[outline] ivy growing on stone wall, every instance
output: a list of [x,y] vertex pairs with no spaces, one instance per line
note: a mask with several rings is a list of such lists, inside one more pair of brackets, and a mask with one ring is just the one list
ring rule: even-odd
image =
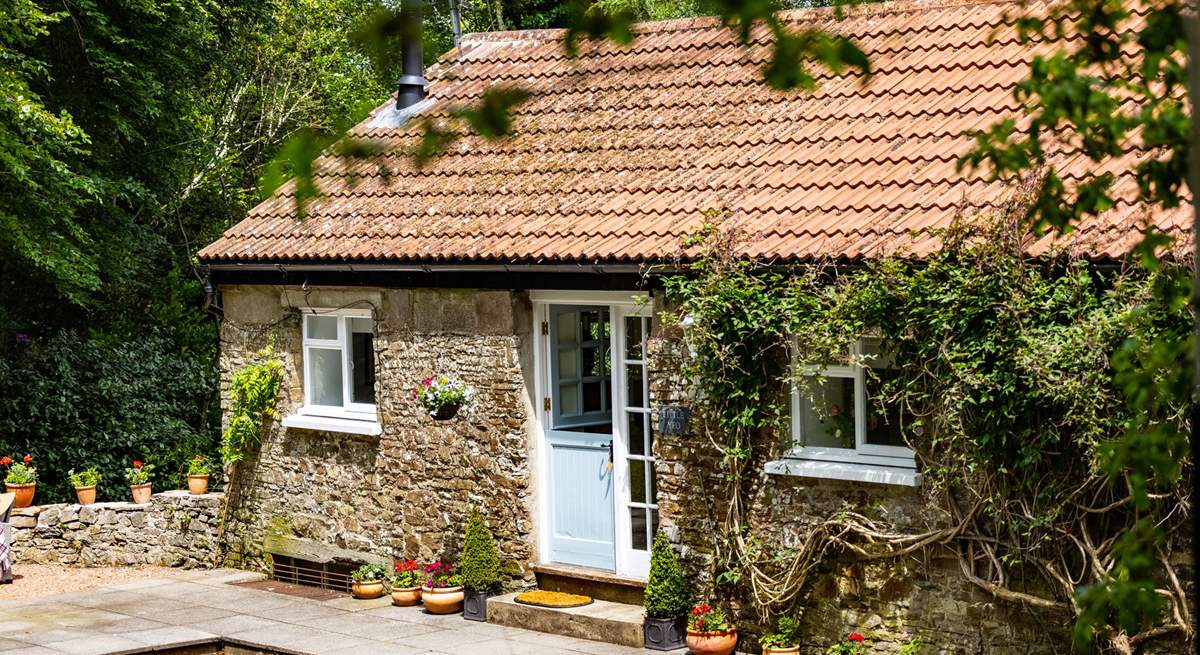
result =
[[[1153,608],[1135,617],[1089,616],[1095,637],[1118,652],[1130,652],[1147,639],[1188,633],[1189,607],[1167,551],[1187,522],[1186,480],[1177,475],[1145,480],[1111,469],[1125,432],[1135,425],[1159,425],[1183,431],[1187,409],[1170,399],[1184,396],[1155,392],[1156,386],[1174,382],[1154,373],[1161,342],[1187,342],[1191,317],[1161,288],[1186,284],[1189,272],[1175,265],[1146,269],[1134,263],[1104,267],[1060,255],[1032,258],[1022,255],[1026,236],[1013,209],[997,218],[962,220],[942,234],[942,250],[919,260],[897,256],[854,267],[815,266],[785,271],[737,258],[739,234],[714,221],[687,245],[699,254],[687,274],[670,279],[666,288],[679,317],[690,316],[686,337],[692,353],[684,372],[698,384],[697,411],[727,466],[729,509],[716,549],[732,569],[721,579],[738,581],[762,616],[801,599],[812,571],[831,554],[877,560],[935,547],[958,556],[964,577],[997,598],[1050,612],[1088,615],[1086,588],[1141,575],[1153,582],[1122,591],[1141,596],[1132,606]],[[865,334],[879,334],[898,375],[880,381],[879,403],[903,409],[902,435],[914,450],[926,482],[927,498],[948,520],[917,533],[899,533],[878,518],[845,509],[816,527],[785,555],[763,548],[742,506],[747,484],[769,484],[748,467],[759,448],[778,453],[784,442],[788,383],[811,384],[811,377],[798,375],[845,359],[849,345]],[[1135,542],[1151,553],[1141,572],[1114,571],[1114,552]]]
[[256,354],[262,360],[245,366],[233,373],[230,384],[231,400],[228,425],[222,436],[221,449],[224,460],[231,463],[244,460],[247,454],[261,443],[262,432],[266,429],[269,422],[277,418],[276,405],[283,371],[282,364],[274,357],[272,348],[269,346]]

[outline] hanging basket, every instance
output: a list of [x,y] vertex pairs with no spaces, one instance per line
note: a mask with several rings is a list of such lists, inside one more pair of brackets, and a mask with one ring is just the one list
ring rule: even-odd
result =
[[462,405],[448,405],[440,407],[432,416],[436,421],[444,421],[452,419],[457,415]]

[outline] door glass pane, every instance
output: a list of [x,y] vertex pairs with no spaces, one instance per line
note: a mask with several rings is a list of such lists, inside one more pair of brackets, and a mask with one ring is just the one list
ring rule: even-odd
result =
[[650,529],[649,531],[651,535],[655,534],[658,530],[659,520],[658,511],[654,509],[649,510],[650,520]]
[[585,376],[593,376],[598,377],[603,374],[602,366],[599,362],[598,349],[594,347],[584,347],[582,350],[582,369]]
[[647,510],[643,508],[629,508],[630,518],[631,539],[632,549],[644,551],[648,550],[647,527]]
[[578,352],[573,349],[560,349],[558,352],[558,362],[560,379],[570,380],[579,378],[579,374],[577,356]]
[[625,351],[627,359],[638,360],[642,359],[643,355],[643,318],[639,317],[625,317],[626,338]]
[[583,386],[583,408],[585,412],[597,412],[606,409],[605,403],[603,402],[601,382],[595,381],[593,382],[585,382]]
[[630,454],[635,455],[645,455],[646,451],[645,444],[644,415],[640,413],[630,412],[626,413],[628,429],[629,449]]
[[647,503],[657,505],[656,471],[653,463],[649,463],[648,466],[647,475],[649,482],[649,491]]
[[337,327],[339,319],[335,316],[306,315],[307,327],[307,338],[314,339],[337,340],[338,336],[338,332]]
[[644,367],[640,364],[626,365],[626,371],[627,403],[629,407],[645,407],[645,401],[643,389],[643,375]]
[[854,380],[850,378],[827,377],[822,384],[809,383],[800,393],[800,437],[804,446],[815,447],[855,448],[854,405]]
[[578,397],[578,391],[579,387],[578,383],[572,383],[559,385],[559,413],[564,416],[579,414]]
[[311,386],[310,393],[310,402],[314,405],[343,407],[343,385],[341,351],[337,349],[317,348],[308,348],[308,382]]
[[896,371],[888,369],[873,369],[874,376],[868,373],[866,383],[866,393],[867,397],[865,442],[869,444],[907,447],[900,429],[905,418],[901,416],[901,409],[896,403],[890,403],[880,407],[881,387],[897,377]]
[[558,342],[564,344],[572,344],[577,343],[576,334],[575,318],[573,312],[563,312],[557,316],[557,327],[556,334]]
[[644,460],[638,459],[628,459],[629,468],[630,486],[631,502],[638,503],[646,503],[646,464]]

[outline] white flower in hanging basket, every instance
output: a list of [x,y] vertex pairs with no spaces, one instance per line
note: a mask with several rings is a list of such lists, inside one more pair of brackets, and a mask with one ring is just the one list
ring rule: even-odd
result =
[[459,380],[453,379],[445,375],[437,375],[424,378],[413,392],[413,396],[431,416],[437,420],[447,420],[453,418],[459,410],[470,405],[474,397],[474,388]]

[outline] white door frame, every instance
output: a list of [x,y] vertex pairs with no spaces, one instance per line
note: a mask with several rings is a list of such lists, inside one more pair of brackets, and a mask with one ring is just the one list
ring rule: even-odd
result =
[[623,420],[626,403],[626,391],[624,383],[624,317],[631,315],[649,316],[650,298],[648,292],[531,290],[529,295],[533,305],[532,328],[534,351],[535,383],[534,414],[536,419],[537,461],[536,505],[540,516],[537,521],[539,562],[543,564],[551,564],[551,548],[552,512],[548,481],[550,473],[548,460],[547,427],[551,425],[552,412],[546,409],[543,399],[550,397],[550,345],[548,335],[542,335],[541,324],[548,319],[550,305],[589,305],[608,306],[610,319],[610,349],[613,371],[613,400],[611,404],[613,429],[614,495],[614,542],[617,574],[642,578],[648,574],[649,553],[632,552],[628,512],[625,504],[629,494],[627,447],[628,438]]

